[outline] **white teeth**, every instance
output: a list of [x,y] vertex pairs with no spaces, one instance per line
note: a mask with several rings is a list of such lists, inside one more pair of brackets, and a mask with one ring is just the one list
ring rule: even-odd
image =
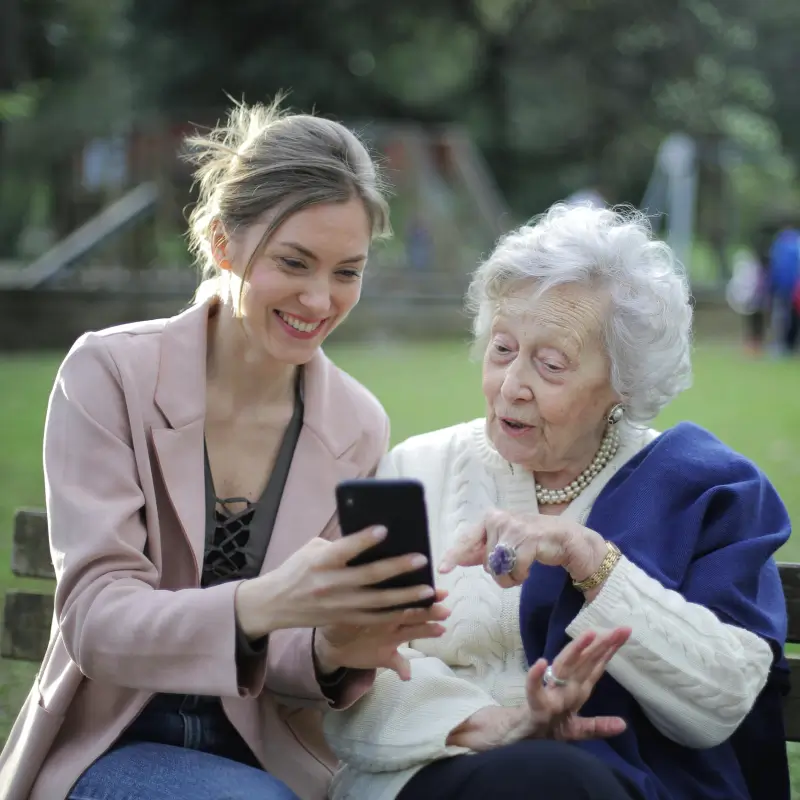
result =
[[314,323],[305,323],[282,312],[277,312],[281,319],[293,328],[301,332],[311,332],[321,327],[322,321]]

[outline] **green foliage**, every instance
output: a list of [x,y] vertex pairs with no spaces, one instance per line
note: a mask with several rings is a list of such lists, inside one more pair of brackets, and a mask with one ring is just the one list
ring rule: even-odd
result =
[[42,88],[40,84],[29,84],[22,85],[13,91],[0,92],[0,123],[8,123],[32,117],[36,113],[37,103],[41,96]]
[[226,6],[222,17],[217,0],[115,0],[103,4],[94,0],[19,0],[25,20],[28,73],[43,83],[34,107],[26,90],[0,96],[0,122],[13,119],[5,138],[15,164],[62,158],[88,138],[125,129],[132,122],[214,122],[228,104],[226,94],[259,101],[287,88],[292,105],[356,122],[366,120],[465,124],[477,140],[518,217],[527,217],[576,189],[596,185],[611,201],[640,203],[652,169],[655,152],[665,136],[680,130],[699,139],[704,163],[700,235],[711,239],[725,222],[732,195],[740,207],[741,237],[748,237],[764,207],[796,202],[794,163],[800,153],[800,94],[796,87],[797,43],[800,39],[800,5],[794,0],[766,0],[757,6],[743,0],[495,0],[407,0],[390,8],[369,0],[327,0],[309,5],[268,0],[241,0]]

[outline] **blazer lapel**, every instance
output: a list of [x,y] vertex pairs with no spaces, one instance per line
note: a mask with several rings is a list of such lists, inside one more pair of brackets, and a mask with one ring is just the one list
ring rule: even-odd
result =
[[205,494],[203,446],[204,420],[200,419],[178,429],[154,429],[152,433],[157,460],[170,501],[194,556],[198,581],[205,551]]
[[205,549],[205,489],[203,452],[206,386],[206,348],[209,302],[194,307],[168,321],[162,335],[161,356],[155,400],[171,427],[152,429],[152,438],[158,464],[169,498],[184,534],[194,555],[198,582]]

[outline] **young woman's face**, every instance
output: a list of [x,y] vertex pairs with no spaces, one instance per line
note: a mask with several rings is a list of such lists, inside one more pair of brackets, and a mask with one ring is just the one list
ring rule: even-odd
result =
[[363,203],[356,198],[346,202],[317,204],[299,211],[284,221],[269,238],[261,253],[255,256],[248,274],[243,276],[250,257],[262,238],[267,222],[250,226],[226,250],[232,266],[231,286],[233,302],[237,303],[242,288],[240,312],[250,336],[274,359],[297,365],[307,362],[329,334],[342,322],[358,301],[371,238],[370,222]]

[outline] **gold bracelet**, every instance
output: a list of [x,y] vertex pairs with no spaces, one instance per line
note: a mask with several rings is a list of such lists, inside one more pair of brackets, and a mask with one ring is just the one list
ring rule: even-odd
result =
[[612,542],[606,541],[608,551],[597,571],[584,580],[580,581],[573,581],[573,586],[581,592],[585,592],[597,587],[606,580],[622,556],[621,552],[617,546]]

